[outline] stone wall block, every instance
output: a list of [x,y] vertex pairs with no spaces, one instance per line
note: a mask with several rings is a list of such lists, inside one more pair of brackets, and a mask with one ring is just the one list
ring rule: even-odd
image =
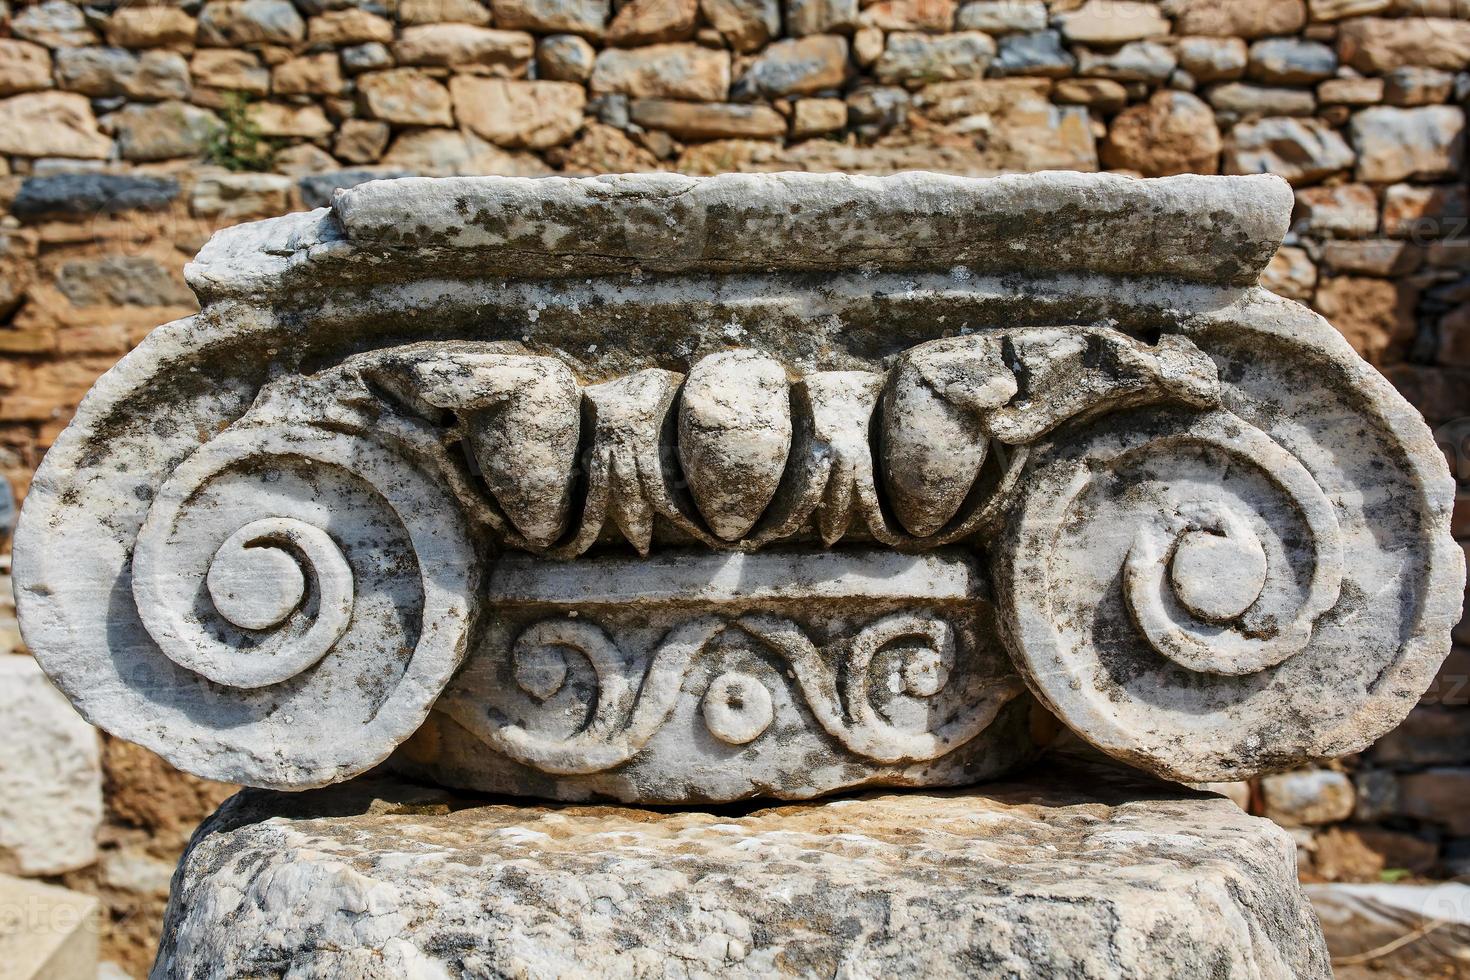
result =
[[1325,280],[1318,286],[1313,307],[1331,322],[1366,360],[1375,365],[1383,365],[1402,359],[1417,330],[1415,315],[1416,292],[1410,284],[1389,282],[1378,279],[1348,276],[1336,276]]
[[202,7],[198,22],[198,40],[201,45],[229,48],[247,44],[274,44],[290,46],[302,41],[306,35],[306,24],[290,0],[211,0]]
[[27,41],[4,38],[0,38],[0,97],[44,89],[52,87],[52,56],[44,46]]
[[190,212],[196,216],[228,221],[232,221],[283,212],[288,209],[293,181],[283,175],[242,173],[238,174],[212,174],[202,177],[196,182],[190,197]]
[[1125,110],[1114,121],[1101,152],[1102,162],[1110,168],[1133,170],[1150,177],[1186,173],[1218,173],[1222,141],[1213,113],[1203,101],[1189,93],[1161,91],[1153,95],[1148,102]]
[[606,40],[608,44],[625,47],[633,47],[645,44],[688,40],[693,37],[699,10],[698,0],[628,0],[617,12],[607,29]]
[[[840,88],[846,79],[848,71],[848,45],[844,38],[829,34],[777,42],[763,51],[739,78],[730,92],[734,98],[775,97],[810,94]],[[895,37],[923,38],[923,35],[890,35],[890,47]],[[882,77],[883,69],[881,60],[878,73]]]
[[859,16],[859,23],[864,26],[873,27],[886,31],[919,31],[937,33],[950,31],[954,26],[956,0],[878,0],[864,6]]
[[1378,766],[1401,769],[1431,766],[1470,765],[1470,713],[1445,707],[1427,706],[1414,709],[1402,725],[1379,741],[1371,750],[1370,757]]
[[1456,77],[1453,73],[1439,69],[1416,66],[1406,66],[1389,71],[1384,77],[1383,101],[1388,105],[1400,107],[1409,107],[1433,105],[1448,101],[1454,90]]
[[201,49],[194,54],[190,63],[191,76],[195,85],[226,92],[240,92],[260,97],[269,93],[271,84],[271,72],[252,51],[219,49]]
[[541,39],[537,46],[536,55],[538,77],[548,80],[577,82],[584,84],[590,79],[596,61],[596,51],[588,41],[576,35],[560,34]]
[[[974,167],[995,170],[1071,169],[1089,171],[1099,168],[1098,153],[1088,111],[1080,106],[1057,106],[1049,99],[1050,84],[1046,79],[967,79],[930,84],[913,94],[912,107],[927,120],[943,124],[946,131],[971,138],[978,134],[985,142],[985,150],[974,158]],[[850,100],[854,116],[865,119],[891,116],[910,105],[902,89],[876,89],[868,105]]]
[[317,95],[328,96],[341,94],[344,90],[344,80],[341,73],[339,58],[335,52],[323,52],[319,54],[295,57],[276,66],[272,71],[271,87],[274,95]]
[[1211,87],[1207,93],[1207,100],[1224,120],[1256,120],[1266,117],[1282,117],[1287,116],[1310,117],[1317,111],[1317,103],[1311,89],[1257,85],[1241,82],[1229,82]]
[[1362,275],[1389,278],[1410,276],[1420,268],[1424,259],[1423,249],[1403,241],[1387,240],[1330,240],[1322,243],[1321,260],[1323,266],[1335,274]]
[[859,6],[858,0],[784,0],[786,34],[796,37],[809,35],[850,31],[858,26]]
[[23,157],[63,157],[85,159],[104,159],[112,153],[113,141],[100,131],[88,98],[78,93],[32,92],[0,100],[0,152]]
[[[635,123],[648,129],[665,131],[680,140],[700,140],[737,138],[772,139],[786,135],[788,127],[785,117],[768,106],[756,104],[691,103],[663,99],[636,99],[630,104],[631,117]],[[808,135],[839,128],[846,123],[846,106],[839,100],[820,100],[802,99],[797,106],[810,102],[827,103],[833,102],[842,107],[841,122],[837,127],[817,128],[809,131]]]
[[180,194],[180,183],[174,178],[115,174],[66,174],[62,175],[32,177],[25,180],[11,206],[10,213],[24,221],[59,217],[86,218],[135,210],[154,211],[166,209]]
[[991,73],[998,76],[1065,77],[1073,73],[1078,61],[1063,45],[1061,33],[1054,31],[1041,31],[1032,33],[1005,35],[999,39],[998,53],[991,66]]
[[318,139],[327,137],[333,132],[335,127],[322,109],[314,104],[300,105],[274,101],[253,103],[248,108],[248,116],[265,137],[276,137]]
[[495,26],[502,28],[526,30],[544,33],[571,33],[599,39],[603,36],[611,13],[610,0],[493,0],[492,5]]
[[1384,100],[1385,84],[1383,78],[1334,78],[1321,83],[1316,90],[1319,103],[1325,106],[1337,105],[1356,106],[1376,105]]
[[1465,800],[1470,797],[1470,767],[1436,767],[1419,772],[1408,773],[1399,777],[1399,814],[1424,821],[1458,837],[1470,837],[1470,810],[1465,807]]
[[1253,78],[1265,83],[1293,85],[1308,84],[1332,78],[1338,66],[1337,57],[1332,48],[1323,43],[1289,38],[1273,38],[1255,42],[1249,49],[1248,73]]
[[1179,63],[1174,48],[1155,41],[1135,41],[1113,50],[1096,50],[1084,47],[1077,47],[1078,75],[1136,82],[1161,83],[1170,77]]
[[372,117],[395,125],[448,126],[454,123],[450,93],[444,85],[425,72],[409,67],[365,74],[358,77],[356,83],[364,109]]
[[1284,117],[1270,117],[1236,125],[1226,138],[1222,167],[1225,174],[1277,173],[1295,185],[1306,185],[1349,169],[1356,160],[1354,152],[1336,131],[1315,120]]
[[392,131],[388,124],[375,120],[348,119],[344,121],[339,128],[333,146],[334,155],[347,163],[360,164],[372,163],[379,159],[386,149]]
[[[1454,308],[1441,319],[1439,325],[1439,339],[1436,359],[1438,363],[1463,368],[1470,367],[1470,301]],[[1456,642],[1470,645],[1470,620],[1463,620],[1455,634]],[[1459,503],[1457,509],[1460,525],[1458,529],[1466,529],[1465,525],[1470,522],[1470,503]],[[1470,704],[1470,684],[1462,688],[1463,703]]]
[[1249,49],[1243,40],[1233,37],[1185,36],[1178,38],[1176,45],[1179,66],[1200,82],[1228,81],[1243,77],[1249,63]]
[[1306,23],[1307,13],[1303,0],[1181,0],[1175,3],[1175,31],[1179,33],[1230,37],[1253,38],[1293,34],[1301,30]]
[[398,64],[409,66],[437,66],[476,73],[512,77],[524,76],[535,51],[535,39],[527,32],[492,29],[465,24],[433,24],[405,28],[391,49]]
[[1128,101],[1128,93],[1122,84],[1109,79],[1059,79],[1052,91],[1052,97],[1057,103],[1082,105],[1102,115],[1113,115],[1125,107]]
[[492,15],[486,5],[475,0],[399,0],[397,7],[397,18],[400,24],[411,25],[448,22],[487,26],[491,23]]
[[140,255],[110,255],[99,258],[75,259],[64,263],[58,271],[56,278],[59,289],[73,305],[80,307],[115,306],[138,306],[147,307],[186,306],[194,303],[193,296],[176,272],[172,272],[152,257]]
[[191,94],[191,82],[188,64],[180,53],[162,50],[146,51],[139,54],[120,48],[87,47],[60,49],[56,56],[56,77],[60,88],[96,97],[122,96],[145,101],[170,99],[187,100]]
[[1379,228],[1379,211],[1377,194],[1372,186],[1354,183],[1298,190],[1296,194],[1296,210],[1294,216],[1294,226],[1299,232],[1326,237],[1363,237],[1373,235]]
[[894,32],[888,36],[886,46],[874,69],[876,78],[883,83],[929,82],[982,77],[996,52],[995,41],[982,32],[969,31],[933,36],[917,33]]
[[1464,415],[1463,394],[1470,382],[1470,370],[1451,367],[1438,368],[1412,364],[1395,364],[1384,369],[1384,373],[1411,404],[1433,425],[1444,425]]
[[1101,45],[1118,45],[1131,41],[1163,36],[1170,33],[1170,23],[1157,4],[1135,0],[1087,0],[1079,8],[1057,15],[1055,22],[1068,42]]
[[52,49],[96,44],[99,37],[89,26],[81,6],[64,0],[44,0],[44,2],[23,6],[10,20],[10,32],[14,37],[40,44]]
[[1391,10],[1395,4],[1395,0],[1308,0],[1309,13],[1313,22],[1328,22],[1340,20],[1344,18],[1370,15]]
[[1045,29],[1049,22],[1049,14],[1046,3],[1041,0],[972,0],[961,5],[957,11],[955,25],[957,30],[977,30],[996,36],[1020,32],[1033,32]]
[[1419,66],[1452,71],[1462,70],[1470,61],[1470,21],[1459,19],[1412,17],[1397,19],[1364,17],[1343,21],[1338,28],[1338,52],[1342,62],[1366,74],[1381,74],[1406,66]]
[[1351,816],[1354,810],[1355,793],[1352,781],[1342,772],[1323,769],[1302,769],[1263,777],[1260,782],[1265,815],[1280,824],[1288,826],[1317,825],[1338,822]]
[[1273,258],[1261,280],[1262,285],[1273,292],[1292,299],[1310,303],[1318,281],[1318,270],[1307,251],[1303,248],[1292,246],[1283,246]]
[[1460,174],[1464,166],[1466,142],[1465,111],[1454,106],[1431,106],[1409,109],[1378,107],[1361,110],[1353,115],[1349,128],[1350,137],[1357,154],[1356,179],[1372,182],[1392,183],[1412,178],[1424,180],[1447,179]]
[[56,875],[91,865],[97,858],[97,836],[102,819],[102,782],[100,749],[97,732],[81,718],[30,657],[0,653],[0,730],[5,731],[6,751],[0,754],[0,777],[7,790],[0,798],[0,871],[27,876]]
[[721,35],[729,46],[737,52],[749,52],[757,50],[780,35],[782,25],[780,4],[775,0],[701,0],[699,7],[704,17]]
[[846,127],[848,120],[847,106],[844,100],[832,98],[802,98],[795,103],[791,125],[792,137],[799,139],[841,131]]
[[367,10],[354,7],[328,11],[311,18],[307,26],[307,40],[314,45],[333,45],[340,46],[373,42],[386,43],[393,41],[395,30],[392,22]]
[[674,43],[633,49],[606,49],[598,54],[590,81],[590,91],[596,94],[617,93],[635,97],[669,98],[716,102],[725,100],[730,90],[731,61],[728,52],[715,51],[693,44]]
[[450,89],[459,122],[479,136],[503,147],[543,149],[567,142],[582,126],[586,95],[582,85],[560,81],[518,81],[462,75],[451,78]]
[[183,9],[171,6],[128,6],[115,8],[102,25],[107,43],[115,46],[138,49],[161,48],[189,51],[194,48],[198,25],[196,19]]

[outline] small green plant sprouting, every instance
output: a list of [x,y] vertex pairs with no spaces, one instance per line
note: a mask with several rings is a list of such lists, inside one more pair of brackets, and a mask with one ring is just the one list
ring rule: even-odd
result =
[[250,114],[250,96],[242,91],[225,93],[220,112],[222,125],[213,132],[207,145],[206,154],[209,162],[235,172],[264,172],[270,170],[281,142],[264,136]]

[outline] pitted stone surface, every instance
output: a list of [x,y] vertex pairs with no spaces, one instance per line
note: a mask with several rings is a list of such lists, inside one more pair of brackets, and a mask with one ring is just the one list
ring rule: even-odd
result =
[[[648,802],[799,798],[863,785],[952,785],[1003,774],[1033,753],[1032,694],[1086,739],[1139,766],[1187,781],[1232,780],[1360,748],[1398,723],[1433,679],[1463,598],[1463,555],[1449,534],[1452,485],[1424,423],[1323,319],[1254,285],[1287,230],[1294,198],[1277,177],[1131,179],[1057,173],[979,181],[918,173],[883,179],[804,174],[379,180],[339,191],[330,208],[227,229],[207,244],[187,276],[205,304],[199,315],[160,328],[98,383],[38,470],[17,535],[15,567],[21,625],[40,663],[89,719],[201,776],[292,789],[348,778],[389,758],[426,778],[481,791]],[[974,569],[961,596],[909,587],[945,564]],[[566,592],[588,567],[615,581]],[[536,589],[501,588],[519,562]]]
[[[1354,382],[1314,384],[1301,365],[1274,353],[1315,319],[1287,300],[1261,295],[1245,311],[1197,320],[1189,334],[1212,353],[1221,377],[1220,410],[1176,416],[1165,410],[1115,413],[1039,446],[1028,468],[1029,478],[994,555],[1003,556],[994,567],[1003,630],[1034,693],[1076,731],[1116,757],[1168,777],[1189,781],[1228,781],[1362,749],[1397,724],[1445,653],[1442,626],[1458,617],[1463,567],[1439,517],[1452,504],[1439,462],[1430,456],[1421,419],[1334,333],[1317,350]],[[1406,508],[1392,486],[1416,486],[1420,505]],[[1247,319],[1258,325],[1248,343],[1226,338]],[[1207,563],[1193,564],[1201,541],[1215,552]],[[1404,616],[1398,604],[1412,594],[1415,612]]]
[[[832,174],[723,175],[709,178],[643,174],[590,178],[405,178],[349,188],[327,214],[295,215],[264,226],[238,226],[216,235],[185,272],[192,286],[206,297],[280,288],[267,277],[339,257],[381,282],[408,272],[368,257],[387,254],[436,256],[439,275],[457,271],[539,277],[549,274],[732,271],[751,269],[951,268],[957,265],[1000,272],[1154,274],[1186,281],[1252,285],[1288,229],[1291,196],[1284,184],[1269,175],[1232,183],[1185,175],[1147,183],[1113,175],[1051,172],[977,180],[917,172],[881,178]],[[343,263],[335,273],[354,279],[352,266]]]
[[1328,978],[1331,974],[1319,927],[1296,881],[1294,845],[1285,832],[1218,797],[1154,783],[1114,767],[1050,760],[1050,774],[968,791],[877,796],[731,812],[493,805],[399,784],[369,781],[293,797],[248,791],[229,802],[201,829],[180,866],[154,977],[186,980],[244,974],[308,978],[481,976],[564,977],[962,976],[1044,978]]

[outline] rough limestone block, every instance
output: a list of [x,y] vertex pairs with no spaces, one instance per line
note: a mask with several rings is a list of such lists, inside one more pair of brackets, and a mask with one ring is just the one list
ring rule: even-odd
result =
[[[1289,227],[1294,195],[1279,177],[1133,179],[1059,172],[976,181],[916,172],[886,179],[807,174],[376,180],[336,192],[329,207],[221,231],[185,273],[204,308],[155,332],[94,388],[35,476],[16,538],[15,579],[22,628],[40,663],[90,720],[204,777],[273,788],[306,788],[344,779],[387,760],[424,778],[480,791],[663,803],[813,795],[866,785],[951,786],[999,776],[1028,760],[1050,731],[1032,696],[1083,737],[1119,758],[1187,782],[1233,781],[1360,749],[1400,722],[1437,674],[1464,596],[1463,551],[1449,533],[1454,489],[1424,421],[1321,317],[1257,285]],[[935,119],[976,115],[1029,83],[958,79],[928,87],[917,103]]]
[[176,880],[154,976],[205,978],[226,962],[236,972],[306,978],[476,976],[776,976],[999,976],[1029,978],[1331,977],[1320,930],[1296,880],[1294,844],[1285,832],[1223,798],[1150,782],[1113,767],[1054,761],[1052,774],[965,792],[872,796],[732,814],[588,807],[554,808],[479,804],[403,784],[368,781],[294,797],[251,791],[226,803],[193,840]]
[[95,980],[99,975],[99,902],[95,897],[67,889],[0,874],[0,959],[5,977],[15,980]]
[[81,719],[28,655],[0,654],[0,733],[6,748],[0,755],[0,785],[6,790],[0,797],[0,870],[27,876],[55,875],[85,867],[97,860],[96,836],[102,817],[100,749],[96,730]]
[[100,131],[88,98],[76,93],[50,92],[26,92],[0,101],[0,153],[29,157],[59,156],[82,159],[103,159],[110,156],[114,142]]

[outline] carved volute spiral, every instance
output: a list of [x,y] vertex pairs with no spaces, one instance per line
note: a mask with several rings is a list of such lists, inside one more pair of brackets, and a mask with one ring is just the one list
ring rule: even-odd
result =
[[1334,499],[1299,459],[1264,431],[1224,409],[1200,414],[1172,410],[1124,413],[1058,436],[1029,465],[1022,499],[996,552],[998,593],[1009,643],[1033,689],[1062,719],[1119,757],[1183,780],[1228,779],[1274,767],[1278,758],[1299,757],[1326,726],[1316,716],[1337,717],[1378,696],[1361,678],[1343,672],[1338,647],[1368,584],[1349,581],[1348,543],[1364,533],[1345,493]]
[[[417,725],[432,702],[430,678],[447,676],[464,652],[477,564],[471,538],[452,501],[405,459],[368,438],[285,425],[239,427],[206,444],[173,473],[155,497],[134,548],[132,587],[140,618],[160,653],[179,668],[182,686],[194,675],[212,700],[233,702],[247,724],[218,736],[222,752],[241,752],[241,775],[259,783],[295,786],[320,782],[323,728],[360,714],[361,736],[338,750],[331,778],[368,768]],[[250,762],[251,745],[268,736],[276,747],[275,757]]]
[[797,797],[872,786],[954,786],[1003,775],[1031,757],[1051,725],[1034,700],[1093,745],[1155,774],[1192,781],[1241,778],[1363,748],[1405,718],[1443,662],[1463,600],[1463,551],[1451,533],[1453,489],[1423,419],[1321,318],[1257,285],[1291,222],[1292,192],[1280,179],[1041,174],[980,181],[948,176],[730,175],[702,180],[667,174],[585,179],[462,178],[374,181],[337,193],[331,207],[220,231],[185,272],[201,310],[156,330],[95,384],[36,472],[15,537],[14,584],[21,628],[37,662],[89,721],[206,778],[288,790],[333,783],[386,761],[433,781],[481,792],[669,803]]

